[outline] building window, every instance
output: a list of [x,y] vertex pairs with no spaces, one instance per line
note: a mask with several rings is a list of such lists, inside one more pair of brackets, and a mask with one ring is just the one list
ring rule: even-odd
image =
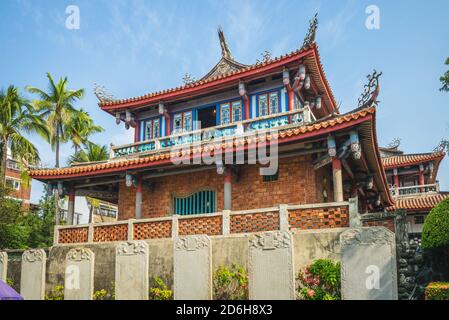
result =
[[279,112],[279,96],[278,92],[270,92],[272,93],[263,94],[259,95],[258,98],[259,116],[265,116],[270,114],[274,114]]
[[414,223],[417,224],[423,224],[424,222],[424,216],[422,215],[415,215],[414,218]]
[[154,139],[160,136],[160,119],[154,119],[152,120],[147,120],[145,123],[145,133],[144,140],[149,140]]
[[174,197],[173,202],[174,214],[181,215],[201,214],[206,213],[211,213],[216,212],[216,192],[211,190],[207,190],[194,193],[186,197]]
[[235,122],[242,121],[242,108],[241,101],[233,101],[235,102],[230,102],[224,103],[220,105],[221,115],[220,113],[221,124],[223,125]]
[[7,177],[6,181],[6,185],[7,187],[17,191],[20,190],[20,181],[12,179],[8,179]]
[[174,134],[184,132],[192,131],[193,127],[192,122],[193,124],[192,111],[187,111],[189,112],[183,112],[175,114],[173,120],[174,118],[173,127],[173,132]]

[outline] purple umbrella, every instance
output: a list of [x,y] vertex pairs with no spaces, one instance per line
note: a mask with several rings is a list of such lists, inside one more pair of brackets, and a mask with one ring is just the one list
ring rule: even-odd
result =
[[23,297],[17,293],[14,289],[1,280],[0,281],[0,300],[23,300]]

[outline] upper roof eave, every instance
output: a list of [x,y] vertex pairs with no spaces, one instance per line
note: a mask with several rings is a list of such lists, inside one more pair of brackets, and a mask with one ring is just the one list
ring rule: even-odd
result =
[[331,106],[332,110],[337,111],[337,105],[329,84],[325,76],[320,59],[320,58],[315,42],[312,46],[299,49],[288,54],[279,56],[268,61],[248,66],[238,71],[233,71],[225,75],[197,81],[183,86],[147,94],[143,96],[113,101],[106,101],[98,103],[101,109],[110,113],[128,109],[134,109],[161,102],[174,101],[179,99],[187,98],[196,95],[203,94],[205,91],[219,89],[235,83],[241,80],[261,75],[282,67],[305,57],[310,56],[314,58],[319,74],[320,79],[324,85],[324,89],[330,98]]

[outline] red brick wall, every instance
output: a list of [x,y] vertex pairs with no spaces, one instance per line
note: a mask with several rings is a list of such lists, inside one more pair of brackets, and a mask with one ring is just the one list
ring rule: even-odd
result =
[[390,217],[392,218],[387,218],[380,220],[378,220],[364,221],[363,224],[364,227],[381,226],[383,226],[392,231],[393,232],[395,232],[395,227],[394,218]]
[[[322,185],[317,188],[317,175],[312,165],[310,156],[299,156],[279,159],[279,176],[277,181],[265,182],[259,172],[259,165],[246,165],[240,167],[240,178],[233,174],[232,189],[232,210],[242,210],[276,206],[281,203],[288,204],[306,204],[322,202]],[[152,179],[155,184],[154,192],[144,186],[142,193],[142,214],[144,218],[160,217],[171,214],[171,200],[173,195],[184,196],[188,195],[199,190],[210,189],[217,190],[217,211],[223,210],[223,176],[217,174],[215,170],[202,171],[173,176],[168,176]],[[134,218],[135,198],[135,187],[127,187],[121,182],[119,189],[119,220]],[[324,173],[320,173],[321,178]]]

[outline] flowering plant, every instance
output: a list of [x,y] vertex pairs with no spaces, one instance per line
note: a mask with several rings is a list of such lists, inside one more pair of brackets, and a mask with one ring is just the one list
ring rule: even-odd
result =
[[340,262],[334,262],[328,259],[319,259],[314,261],[311,265],[307,266],[304,270],[299,272],[297,279],[299,283],[298,288],[298,293],[301,298],[305,300],[341,300],[341,291]]

